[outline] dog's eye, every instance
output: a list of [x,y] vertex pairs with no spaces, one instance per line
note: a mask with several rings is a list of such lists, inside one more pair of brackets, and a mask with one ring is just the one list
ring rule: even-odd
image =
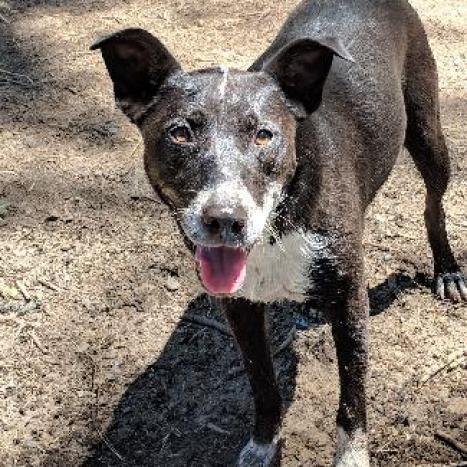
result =
[[270,143],[273,138],[273,134],[270,130],[264,129],[262,129],[257,132],[255,139],[255,144],[258,146],[266,146]]
[[173,127],[169,130],[169,134],[173,142],[177,144],[184,144],[190,142],[192,138],[191,139],[191,134],[190,129],[186,126],[181,125]]

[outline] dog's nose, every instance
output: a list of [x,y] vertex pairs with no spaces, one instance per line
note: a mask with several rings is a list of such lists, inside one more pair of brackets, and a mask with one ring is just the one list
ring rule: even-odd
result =
[[241,207],[237,207],[226,210],[225,207],[215,205],[211,205],[203,208],[202,218],[202,222],[209,233],[211,237],[224,241],[231,240],[238,240],[244,233],[246,225],[246,213],[245,209]]

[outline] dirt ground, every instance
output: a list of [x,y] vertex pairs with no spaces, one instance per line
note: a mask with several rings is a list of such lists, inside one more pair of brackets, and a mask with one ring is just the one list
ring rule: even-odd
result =
[[[1,0],[0,9],[0,259],[0,466],[231,466],[248,435],[252,414],[250,391],[231,337],[186,320],[195,315],[224,321],[213,304],[193,287],[194,269],[165,207],[152,194],[143,175],[139,134],[114,107],[110,87],[100,56],[87,50],[98,36],[129,26],[145,27],[159,36],[188,69],[220,63],[245,68],[265,48],[297,0],[170,0]],[[465,425],[467,411],[465,364],[458,360],[443,368],[453,353],[463,351],[467,338],[466,307],[436,301],[429,290],[432,262],[423,225],[424,187],[411,161],[404,155],[368,214],[366,241],[368,281],[372,306],[369,393],[369,415],[372,464],[382,466],[430,466],[461,465],[461,454],[434,436],[441,431],[466,444]],[[270,308],[273,346],[280,346],[295,323],[301,324],[294,343],[276,357],[276,367],[286,407],[283,434],[282,465],[324,466],[330,463],[334,446],[334,421],[338,392],[335,355],[329,328],[314,310],[290,306]],[[446,198],[449,235],[462,266],[467,266],[467,179],[465,123],[467,115],[467,85],[466,3],[462,0],[413,0],[423,18],[439,65],[443,123],[453,163],[453,180]],[[21,287],[31,297],[27,305]]]

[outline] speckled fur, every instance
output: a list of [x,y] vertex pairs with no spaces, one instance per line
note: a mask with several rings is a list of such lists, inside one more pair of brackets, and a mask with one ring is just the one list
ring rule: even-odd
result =
[[[454,301],[467,300],[467,286],[452,253],[446,233],[442,198],[449,180],[449,160],[440,123],[436,66],[423,27],[416,13],[406,0],[306,0],[293,12],[269,48],[246,72],[221,68],[186,73],[158,40],[143,30],[126,30],[99,41],[93,48],[101,48],[121,109],[139,126],[145,142],[145,167],[152,186],[173,210],[188,246],[220,242],[208,235],[199,221],[204,207],[215,201],[223,212],[233,213],[239,205],[247,212],[247,226],[241,240],[222,239],[223,245],[240,245],[251,250],[244,287],[236,296],[219,299],[241,350],[255,399],[254,445],[250,443],[241,455],[253,453],[258,466],[270,464],[270,446],[278,437],[281,415],[281,401],[275,378],[264,318],[264,302],[286,299],[316,300],[331,319],[338,361],[341,390],[337,418],[338,428],[337,466],[368,466],[366,398],[368,339],[368,299],[364,274],[362,241],[365,211],[388,176],[404,144],[412,155],[427,187],[425,220],[434,258],[437,295]],[[175,123],[189,121],[195,136],[195,144],[175,146],[167,140],[167,129]],[[260,149],[252,144],[253,132],[264,125],[275,134],[271,147]]]

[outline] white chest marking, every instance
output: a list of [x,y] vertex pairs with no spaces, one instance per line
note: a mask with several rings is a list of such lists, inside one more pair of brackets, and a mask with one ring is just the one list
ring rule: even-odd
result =
[[288,300],[302,302],[306,300],[308,291],[312,288],[312,281],[310,275],[311,270],[318,259],[323,257],[330,258],[330,253],[328,247],[330,239],[315,233],[294,232],[284,236],[273,245],[266,242],[256,245],[250,253],[248,259],[245,283],[236,295],[250,300],[268,303],[278,301]]

